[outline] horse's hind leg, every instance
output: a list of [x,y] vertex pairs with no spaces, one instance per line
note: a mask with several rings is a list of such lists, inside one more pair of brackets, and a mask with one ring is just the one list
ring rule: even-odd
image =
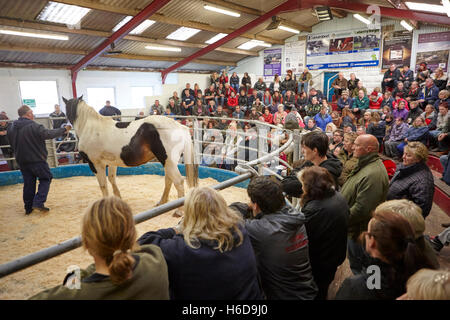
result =
[[169,195],[172,184],[172,181],[166,172],[165,177],[165,186],[162,197],[161,198],[157,205],[157,206],[168,202]]
[[108,178],[112,186],[114,195],[120,198],[121,198],[121,195],[116,183],[117,167],[115,166],[109,166],[108,169]]
[[[180,173],[176,164],[171,161],[167,160],[169,161],[166,161],[165,170],[165,175],[169,177],[169,178],[173,183],[174,184],[178,194],[178,198],[180,198],[184,197],[184,179],[182,175]],[[183,210],[184,209],[180,208],[175,211],[174,216],[182,216],[183,214]]]
[[107,197],[108,196],[108,192],[106,176],[106,167],[105,165],[96,163],[95,166],[97,169],[96,177],[98,181],[99,185],[103,195],[103,197]]

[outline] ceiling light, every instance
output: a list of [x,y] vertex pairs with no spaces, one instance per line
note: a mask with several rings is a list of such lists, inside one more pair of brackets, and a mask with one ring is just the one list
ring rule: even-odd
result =
[[300,33],[300,31],[295,29],[291,28],[281,25],[277,27],[279,28],[278,29],[284,30],[290,32],[298,34]]
[[442,13],[443,14],[445,13],[445,9],[444,6],[431,4],[424,3],[410,2],[405,2],[406,5],[410,10],[423,11],[438,13]]
[[146,46],[145,48],[149,50],[167,51],[176,52],[181,52],[181,48],[174,47],[170,47],[152,46]]
[[319,6],[314,8],[317,18],[318,16],[319,21],[331,20],[333,18],[330,7],[325,6]]
[[368,25],[371,24],[371,21],[364,17],[358,14],[354,14],[353,16],[357,19],[364,23]]
[[[140,34],[146,30],[147,28],[155,23],[155,21],[151,20],[145,20],[130,32],[130,34]],[[114,27],[112,31],[115,32],[125,25],[127,23],[134,17],[132,16],[127,16],[122,20]]]
[[220,33],[218,34],[206,41],[205,42],[205,43],[210,44],[214,43],[228,35],[229,34],[222,33]]
[[238,47],[238,49],[248,50],[258,46],[271,47],[272,45],[259,40],[251,40],[247,42],[246,42]]
[[227,15],[236,17],[240,17],[240,13],[223,9],[208,5],[204,5],[204,9],[211,11],[212,11],[220,13]]
[[167,39],[184,41],[190,38],[202,30],[197,29],[184,27],[180,27],[175,31],[170,34],[166,37]]
[[442,1],[444,8],[445,12],[446,12],[448,17],[450,17],[450,1],[448,0],[442,0]]
[[56,40],[69,40],[69,37],[64,35],[50,34],[43,33],[39,33],[25,32],[12,30],[0,29],[0,33],[3,34],[21,36],[38,38],[42,38]]
[[400,24],[406,29],[409,31],[412,31],[413,29],[414,28],[410,25],[404,20],[402,20]]
[[73,5],[69,5],[50,1],[38,15],[37,20],[47,21],[57,23],[72,25],[78,24],[81,20],[91,9],[81,7]]

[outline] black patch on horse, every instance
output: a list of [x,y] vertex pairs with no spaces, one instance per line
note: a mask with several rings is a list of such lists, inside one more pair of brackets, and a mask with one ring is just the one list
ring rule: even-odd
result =
[[63,97],[63,101],[65,102],[66,106],[66,114],[68,119],[72,125],[75,123],[77,116],[77,107],[79,102],[82,101],[82,95],[81,97],[76,99],[72,99],[68,100]]
[[141,160],[144,158],[142,146],[147,145],[148,149],[153,153],[158,160],[164,166],[167,159],[167,154],[165,149],[160,138],[159,133],[153,124],[147,123],[143,123],[139,128],[131,139],[129,144],[124,146],[121,152],[120,157],[124,163],[128,166],[136,166],[141,164]]
[[127,128],[130,124],[132,122],[118,122],[114,124],[116,125],[115,126],[118,128]]
[[97,174],[97,171],[94,165],[90,160],[86,153],[82,152],[84,151],[79,151],[79,154],[83,160],[83,161],[88,163],[91,170],[94,174]]

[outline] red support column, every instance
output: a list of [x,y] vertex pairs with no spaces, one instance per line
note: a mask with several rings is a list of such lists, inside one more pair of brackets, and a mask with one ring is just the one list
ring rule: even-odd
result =
[[193,60],[206,54],[210,52],[220,46],[241,35],[251,29],[257,26],[266,20],[279,13],[288,10],[292,9],[300,5],[300,0],[288,0],[287,1],[242,27],[234,31],[227,36],[216,42],[198,51],[192,55],[184,59],[170,67],[162,71],[161,75],[162,77],[162,83],[164,84],[166,78],[169,73],[185,65]]
[[71,72],[72,88],[73,98],[76,99],[77,97],[77,93],[76,84],[77,74],[79,73],[75,72]]

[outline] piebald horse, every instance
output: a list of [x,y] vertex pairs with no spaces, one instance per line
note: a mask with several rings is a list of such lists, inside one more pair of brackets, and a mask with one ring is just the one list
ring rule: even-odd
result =
[[[108,178],[112,186],[114,195],[121,196],[116,183],[116,177],[117,167],[130,167],[142,165],[156,158],[165,168],[165,186],[159,205],[167,202],[172,183],[174,184],[179,197],[184,197],[184,178],[180,173],[177,165],[182,154],[184,158],[188,186],[192,188],[198,185],[198,167],[194,162],[194,150],[189,129],[172,119],[164,116],[154,115],[128,123],[120,123],[109,117],[105,117],[101,115],[83,101],[82,97],[69,100],[62,98],[66,105],[66,113],[76,132],[79,140],[78,147],[80,155],[89,165],[97,179],[103,196],[108,196],[108,191],[106,177],[106,169],[108,165]],[[181,215],[182,211],[177,209],[176,214]]]

